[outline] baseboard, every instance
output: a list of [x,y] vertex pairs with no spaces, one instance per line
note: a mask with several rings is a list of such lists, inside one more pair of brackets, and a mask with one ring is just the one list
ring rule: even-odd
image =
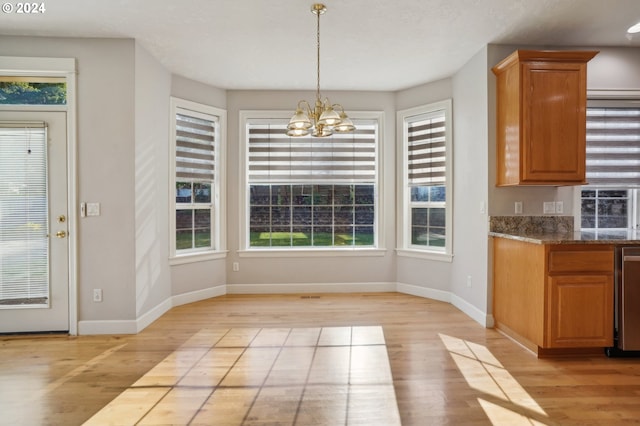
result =
[[203,300],[210,298],[221,296],[227,294],[226,285],[222,285],[218,286],[204,289],[176,295],[171,298],[173,307],[195,302]]
[[116,334],[137,334],[139,330],[138,329],[137,321],[133,320],[90,320],[88,321],[79,321],[78,326],[78,335],[93,335]]
[[493,315],[487,314],[465,300],[454,294],[451,294],[451,303],[460,310],[468,316],[483,326],[489,328],[493,327]]
[[379,282],[377,283],[315,283],[281,284],[232,284],[213,287],[173,296],[150,310],[135,320],[79,321],[78,326],[78,335],[116,334],[137,334],[173,307],[227,294],[277,294],[300,293],[348,293],[397,292],[440,301],[450,303],[471,318],[485,327],[494,327],[494,320],[492,315],[484,313],[463,299],[449,292],[435,289],[400,283]]
[[140,332],[172,308],[172,299],[166,299],[166,300],[157,305],[153,308],[148,311],[137,318],[136,323],[137,329],[136,333]]
[[451,303],[451,293],[447,291],[440,290],[407,284],[397,283],[396,288],[397,292],[440,301],[444,302]]
[[280,284],[229,284],[226,286],[227,290],[227,294],[278,294],[301,293],[348,293],[371,292],[396,292],[396,283],[380,282],[382,283],[302,283]]

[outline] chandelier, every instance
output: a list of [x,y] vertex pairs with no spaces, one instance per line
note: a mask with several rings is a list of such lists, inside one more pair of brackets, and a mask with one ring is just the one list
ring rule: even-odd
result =
[[[317,3],[312,5],[311,12],[317,16],[317,77],[316,96],[315,103],[313,107],[305,100],[299,101],[296,110],[287,127],[287,135],[297,137],[311,135],[315,137],[324,137],[332,135],[335,132],[350,132],[355,130],[355,127],[344,111],[344,108],[339,104],[331,104],[328,98],[322,99],[320,93],[320,15],[324,14],[328,8],[323,4]],[[339,109],[338,113],[335,109]]]

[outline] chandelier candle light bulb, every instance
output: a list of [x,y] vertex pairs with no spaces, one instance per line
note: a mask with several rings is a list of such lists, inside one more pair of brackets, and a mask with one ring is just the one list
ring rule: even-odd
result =
[[332,135],[335,132],[351,132],[355,130],[354,124],[348,117],[343,108],[340,104],[331,104],[328,98],[322,99],[320,93],[320,16],[326,12],[326,5],[317,3],[312,5],[311,12],[317,16],[317,75],[316,98],[313,109],[307,101],[303,100],[299,101],[296,110],[287,127],[287,135],[294,137],[308,136],[310,132],[313,137],[324,137]]

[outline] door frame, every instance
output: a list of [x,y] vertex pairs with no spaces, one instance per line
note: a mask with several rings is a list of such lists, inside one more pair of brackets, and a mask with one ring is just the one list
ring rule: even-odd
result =
[[68,197],[67,204],[69,261],[68,262],[69,281],[68,285],[69,309],[68,315],[69,321],[69,335],[78,335],[78,302],[77,279],[78,274],[77,249],[78,242],[77,205],[77,134],[76,87],[77,71],[75,58],[49,58],[0,56],[0,76],[35,76],[61,77],[65,78],[67,90],[67,104],[63,106],[55,105],[38,105],[34,106],[8,105],[0,105],[0,110],[21,111],[66,111],[67,149],[67,191]]

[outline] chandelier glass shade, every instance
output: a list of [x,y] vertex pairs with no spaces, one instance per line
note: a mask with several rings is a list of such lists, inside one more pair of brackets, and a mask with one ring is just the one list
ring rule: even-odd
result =
[[332,104],[327,97],[323,101],[320,94],[320,16],[326,12],[326,5],[317,3],[312,5],[311,11],[317,16],[317,75],[316,98],[313,106],[304,100],[299,101],[296,110],[287,127],[287,135],[295,137],[306,136],[310,134],[315,137],[324,137],[329,136],[335,132],[351,132],[355,130],[353,123],[348,117],[343,108],[340,104]]

